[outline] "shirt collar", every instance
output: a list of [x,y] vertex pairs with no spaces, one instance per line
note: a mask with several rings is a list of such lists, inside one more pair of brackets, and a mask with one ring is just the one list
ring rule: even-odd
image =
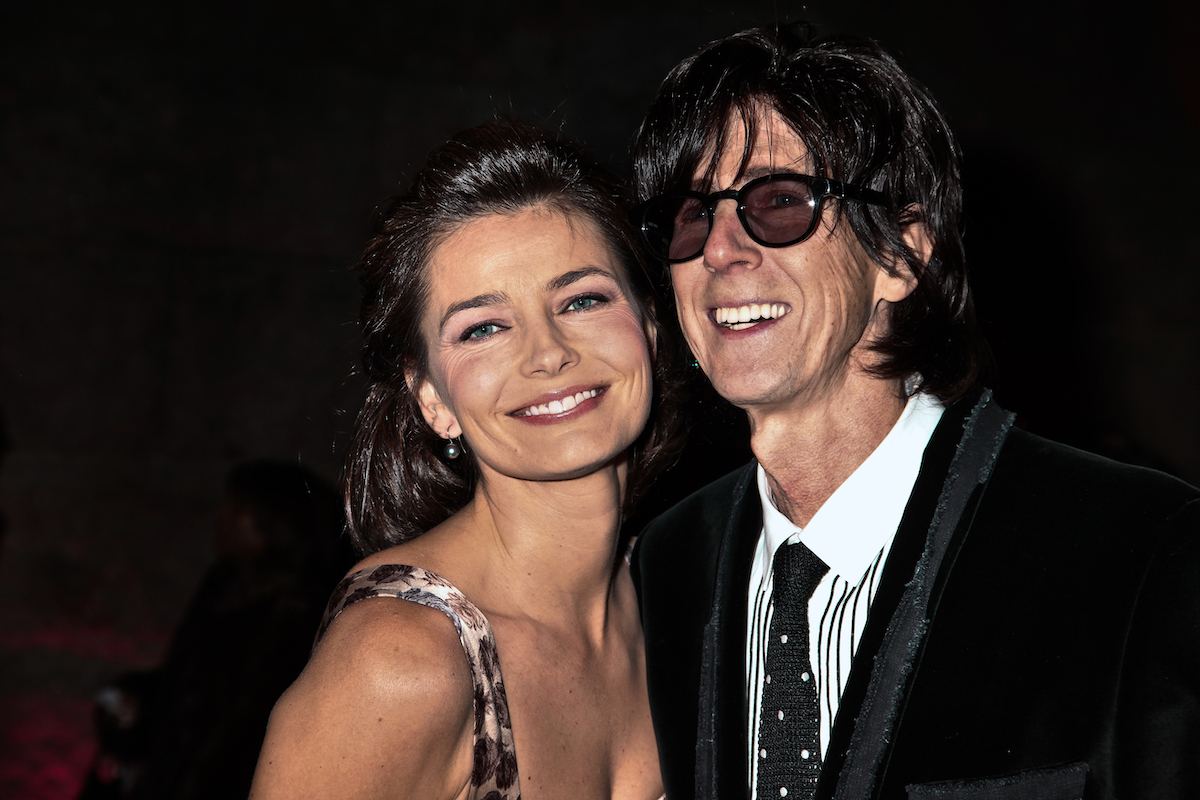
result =
[[924,451],[945,408],[934,396],[918,393],[911,396],[893,428],[876,448],[826,501],[803,529],[798,528],[771,503],[766,473],[760,464],[757,469],[758,486],[763,512],[765,545],[763,549],[764,569],[769,573],[771,560],[777,547],[790,539],[801,541],[829,566],[832,572],[856,584],[866,572],[882,549],[889,546],[896,532],[919,472]]

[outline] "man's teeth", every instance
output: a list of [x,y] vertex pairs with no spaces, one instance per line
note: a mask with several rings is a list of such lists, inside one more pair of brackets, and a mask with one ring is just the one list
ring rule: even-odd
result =
[[529,407],[518,412],[517,416],[533,416],[549,414],[558,414],[573,409],[585,400],[599,395],[599,389],[594,389],[576,393],[575,395],[566,397],[561,400],[553,400],[548,403]]
[[737,307],[721,307],[714,310],[715,321],[719,324],[728,326],[735,329],[750,327],[745,323],[753,323],[770,319],[777,319],[787,314],[790,309],[786,304],[750,304]]

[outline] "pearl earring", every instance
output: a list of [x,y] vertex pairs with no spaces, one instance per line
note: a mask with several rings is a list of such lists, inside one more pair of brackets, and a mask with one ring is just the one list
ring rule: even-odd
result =
[[443,452],[446,460],[455,460],[462,454],[462,448],[459,442],[459,437],[453,437],[447,439]]

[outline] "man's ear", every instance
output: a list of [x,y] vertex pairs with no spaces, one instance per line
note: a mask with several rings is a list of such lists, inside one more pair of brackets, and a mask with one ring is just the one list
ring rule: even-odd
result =
[[910,204],[901,211],[899,221],[902,237],[905,244],[923,265],[927,265],[931,258],[934,245],[934,239],[927,225],[923,208],[917,204]]
[[462,430],[452,410],[443,402],[437,389],[427,377],[416,380],[412,372],[406,371],[405,380],[416,399],[425,420],[436,433],[451,438],[461,436]]
[[[906,247],[923,265],[927,265],[932,256],[934,240],[925,222],[923,210],[919,205],[911,204],[901,211],[899,221],[902,238]],[[896,254],[891,263],[891,273],[884,271],[879,288],[881,298],[894,303],[904,299],[912,292],[916,285],[916,278],[905,259]]]

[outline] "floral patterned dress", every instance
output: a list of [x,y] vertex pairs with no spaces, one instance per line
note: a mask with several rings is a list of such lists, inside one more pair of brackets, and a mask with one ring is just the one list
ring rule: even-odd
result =
[[437,575],[418,567],[390,564],[360,569],[344,578],[333,593],[317,636],[318,641],[341,611],[359,601],[374,597],[393,597],[433,608],[447,615],[455,626],[471,667],[474,686],[475,741],[469,800],[520,800],[520,789],[510,715],[492,631],[486,618],[456,587]]

